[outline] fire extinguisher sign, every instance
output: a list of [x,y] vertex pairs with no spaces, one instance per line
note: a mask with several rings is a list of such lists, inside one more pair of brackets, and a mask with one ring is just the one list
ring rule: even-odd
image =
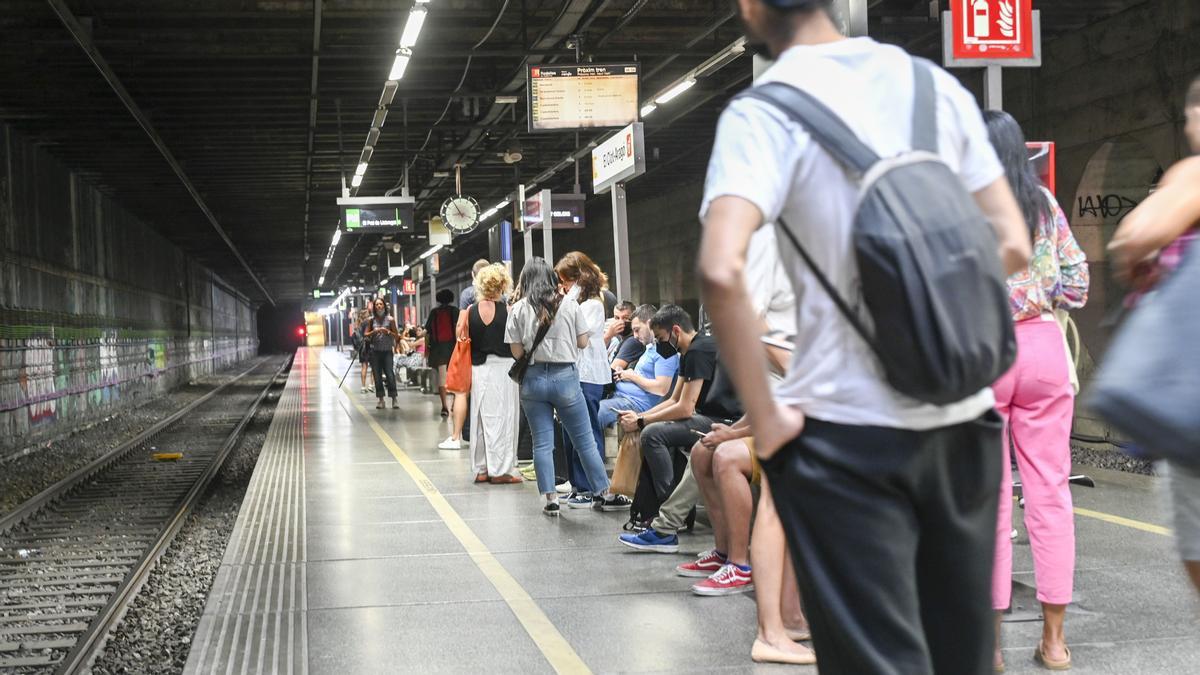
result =
[[1039,38],[1034,19],[1032,0],[951,0],[952,43],[952,57],[954,61],[987,61],[995,63],[1032,60],[1040,56],[1038,46]]

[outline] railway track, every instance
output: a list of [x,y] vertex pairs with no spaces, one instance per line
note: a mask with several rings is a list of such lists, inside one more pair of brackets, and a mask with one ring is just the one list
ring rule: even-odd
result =
[[[291,362],[264,361],[51,487],[0,520],[0,673],[80,673],[89,667],[157,561],[200,498],[264,400]],[[182,452],[181,459],[156,462],[155,453]]]

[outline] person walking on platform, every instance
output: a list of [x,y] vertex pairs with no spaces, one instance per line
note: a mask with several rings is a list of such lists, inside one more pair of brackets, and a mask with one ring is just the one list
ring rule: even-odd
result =
[[1067,219],[1053,195],[1042,186],[1029,161],[1024,136],[1017,122],[1005,112],[991,111],[983,113],[989,136],[1023,212],[1033,246],[1033,256],[1028,267],[1007,279],[1018,347],[1016,363],[993,387],[998,412],[1005,421],[994,569],[993,574],[993,607],[997,610],[995,667],[1004,668],[1000,642],[1001,613],[1010,606],[1012,589],[1012,531],[1013,487],[1010,456],[1015,453],[1025,504],[1024,517],[1033,551],[1037,595],[1043,606],[1043,635],[1036,652],[1038,661],[1052,668],[1069,667],[1070,655],[1063,633],[1064,612],[1072,597],[1075,554],[1074,520],[1069,480],[1071,469],[1070,436],[1074,411],[1074,395],[1064,337],[1053,312],[1081,308],[1086,302],[1090,278],[1086,258],[1072,234]]
[[441,415],[444,419],[450,415],[445,385],[446,371],[457,341],[456,330],[460,311],[454,304],[454,293],[448,289],[442,289],[435,295],[439,305],[430,311],[425,326],[428,366],[433,369],[441,405]]
[[616,502],[609,489],[609,479],[595,442],[588,416],[587,404],[581,391],[578,368],[579,351],[588,347],[592,329],[582,317],[578,303],[564,299],[554,270],[543,258],[532,258],[521,272],[515,296],[517,300],[509,312],[504,338],[517,360],[528,355],[528,366],[520,387],[520,401],[531,431],[538,489],[545,498],[543,513],[548,516],[558,516],[560,512],[553,462],[555,412],[572,442],[594,496],[602,499],[601,505]]
[[[858,167],[866,156],[893,157],[919,147],[932,148],[943,164],[923,167],[958,177],[935,196],[971,213],[959,191],[969,192],[982,214],[974,213],[972,227],[993,226],[1004,273],[1014,273],[1026,267],[1031,244],[974,98],[953,76],[930,64],[916,63],[901,49],[866,38],[843,38],[830,15],[832,0],[739,0],[738,7],[752,49],[764,48],[777,59],[748,95],[735,99],[720,117],[701,207],[703,227],[698,274],[726,366],[747,411],[759,456],[790,546],[822,673],[982,673],[991,671],[993,624],[990,592],[1000,448],[1000,422],[987,386],[949,403],[924,402],[900,393],[884,371],[877,345],[861,337],[844,298],[858,306],[864,281],[854,247],[860,190]],[[783,262],[797,291],[795,357],[773,398],[759,348],[760,333],[746,287],[746,254],[751,235],[765,223],[776,223]],[[850,147],[851,172],[827,148],[839,144],[809,132],[811,120],[832,124],[827,114],[797,123],[785,108],[755,97],[765,82],[790,84],[795,96],[839,120],[840,156]],[[1007,318],[998,302],[988,324],[1002,329]],[[992,293],[997,278],[965,277]],[[938,115],[908,114],[919,107]],[[796,255],[802,246],[811,263]],[[986,339],[1001,339],[1000,329]]]
[[395,319],[389,315],[386,300],[379,298],[373,302],[373,311],[371,317],[365,326],[364,337],[369,346],[370,354],[369,359],[374,376],[374,383],[377,400],[377,409],[385,409],[384,396],[385,388],[394,409],[399,407],[397,397],[397,384],[395,375],[393,354],[396,342],[400,335]]
[[458,306],[460,310],[464,311],[477,301],[477,290],[474,282],[479,272],[492,264],[487,259],[479,259],[473,264],[471,273],[472,283],[463,288],[459,295]]
[[369,346],[363,335],[366,329],[366,324],[370,315],[369,311],[364,309],[357,312],[351,327],[351,338],[353,346],[353,359],[357,359],[360,364],[360,393],[366,393],[373,391],[368,382],[369,358]]
[[[512,350],[504,340],[508,313],[503,297],[511,290],[512,278],[503,264],[487,265],[476,272],[474,283],[476,301],[468,307],[460,321],[460,331],[470,337],[472,369],[470,397],[470,422],[475,431],[471,436],[470,444],[474,465],[476,483],[510,484],[524,482],[515,474],[517,437],[519,418],[519,387],[507,374],[513,365]],[[458,396],[454,403],[457,411]]]
[[[1120,276],[1142,292],[1148,292],[1178,270],[1186,255],[1199,256],[1198,244],[1200,223],[1200,75],[1192,81],[1185,99],[1185,135],[1193,156],[1182,160],[1169,169],[1160,180],[1157,190],[1123,219],[1108,247]],[[1173,513],[1176,542],[1186,570],[1196,590],[1200,592],[1200,465],[1167,461],[1167,479]],[[1194,380],[1200,373],[1185,374]]]

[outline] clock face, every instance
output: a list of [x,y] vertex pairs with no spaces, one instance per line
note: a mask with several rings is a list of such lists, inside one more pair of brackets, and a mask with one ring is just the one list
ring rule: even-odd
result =
[[476,201],[470,197],[458,196],[447,199],[441,207],[441,215],[448,228],[454,231],[463,232],[472,230],[478,223],[480,210]]

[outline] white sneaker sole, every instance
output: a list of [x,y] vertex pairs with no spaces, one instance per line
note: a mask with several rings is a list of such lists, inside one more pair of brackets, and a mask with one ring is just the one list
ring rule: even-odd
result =
[[578,504],[569,502],[567,504],[568,508],[575,509],[591,509],[593,505],[593,502],[581,503]]
[[691,591],[696,595],[708,597],[715,597],[740,594],[754,591],[754,586],[752,583],[744,586],[740,586],[735,588],[712,588],[693,586]]
[[679,548],[678,544],[672,545],[653,545],[635,544],[619,538],[620,543],[634,550],[638,551],[660,553],[669,554],[678,553]]

